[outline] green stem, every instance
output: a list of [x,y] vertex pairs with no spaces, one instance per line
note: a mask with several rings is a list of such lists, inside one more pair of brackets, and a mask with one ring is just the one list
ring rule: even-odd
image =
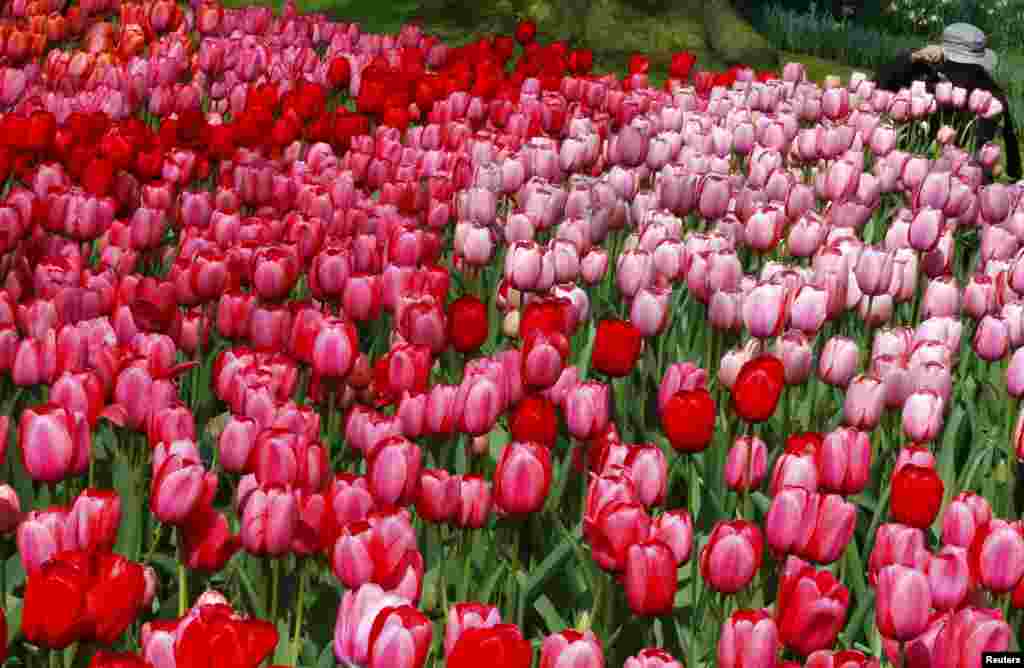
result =
[[274,558],[271,562],[270,604],[269,606],[270,616],[270,621],[276,625],[277,620],[280,570],[280,559]]
[[299,667],[299,660],[301,651],[302,629],[304,606],[304,599],[307,580],[307,574],[308,570],[304,562],[300,567],[299,586],[298,595],[296,604],[294,638],[292,652],[292,664]]
[[184,542],[180,529],[177,535],[178,550],[179,554],[177,567],[178,571],[179,595],[178,606],[178,617],[184,616],[189,606],[189,599],[187,569],[185,565]]

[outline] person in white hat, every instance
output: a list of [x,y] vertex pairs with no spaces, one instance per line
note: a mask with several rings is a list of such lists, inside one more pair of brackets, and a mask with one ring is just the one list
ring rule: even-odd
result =
[[[1001,114],[1007,172],[1014,180],[1021,179],[1021,162],[1018,142],[1006,95],[994,78],[994,72],[998,64],[998,55],[988,47],[985,33],[975,26],[965,23],[955,23],[945,28],[939,44],[931,44],[920,49],[901,53],[897,59],[879,69],[875,77],[878,87],[885,90],[896,91],[910,86],[913,81],[925,81],[931,91],[939,81],[950,81],[954,86],[966,89],[968,94],[975,89],[987,90],[1002,104],[1003,110]],[[975,145],[980,146],[994,139],[999,125],[999,116],[992,119],[979,119],[976,123]]]

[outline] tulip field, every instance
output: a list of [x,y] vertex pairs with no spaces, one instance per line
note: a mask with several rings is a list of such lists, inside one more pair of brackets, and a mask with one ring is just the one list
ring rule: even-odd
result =
[[511,33],[451,47],[412,23],[387,36],[295,9],[226,9],[213,0],[9,0],[0,9],[0,646],[2,665],[46,668],[980,668],[984,651],[1021,651],[1024,612],[1024,246],[1024,185],[1003,182],[998,144],[975,145],[973,126],[1004,111],[988,93],[943,87],[882,91],[865,75],[811,82],[797,62],[775,72],[705,71],[690,53],[673,54],[665,85],[651,86],[648,56],[636,53],[625,76],[594,73],[592,52],[545,39],[527,18]]

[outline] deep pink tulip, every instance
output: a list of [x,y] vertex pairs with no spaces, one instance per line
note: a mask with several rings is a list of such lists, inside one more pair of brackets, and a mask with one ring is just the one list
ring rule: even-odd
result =
[[312,367],[318,375],[328,378],[344,378],[352,370],[356,357],[359,353],[358,336],[354,324],[346,318],[325,318],[317,331],[312,347]]

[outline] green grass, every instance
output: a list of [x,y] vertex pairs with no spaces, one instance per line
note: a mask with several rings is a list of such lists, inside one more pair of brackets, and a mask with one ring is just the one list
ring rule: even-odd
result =
[[[484,35],[449,25],[430,21],[417,0],[297,0],[298,8],[304,13],[322,13],[333,19],[359,23],[365,31],[376,33],[397,33],[403,24],[415,19],[421,20],[425,28],[453,45],[464,44]],[[821,57],[814,54],[799,53],[794,49],[783,49],[782,62],[796,61],[804,64],[811,79],[821,82],[828,74],[837,74],[846,79],[856,69],[871,72],[869,68],[841,64],[835,60]],[[621,76],[626,73],[628,56],[620,53],[597,51],[595,55],[595,70],[599,72],[611,72]],[[722,70],[727,66],[715,57],[713,53],[700,53],[697,68],[709,70]],[[225,6],[236,7],[259,5],[280,8],[281,0],[224,0]],[[655,85],[661,85],[668,74],[663,67],[653,66],[650,78]]]

